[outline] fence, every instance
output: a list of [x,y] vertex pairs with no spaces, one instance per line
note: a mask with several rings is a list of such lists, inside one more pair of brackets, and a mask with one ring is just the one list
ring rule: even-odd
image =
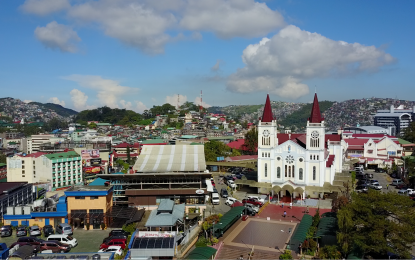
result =
[[184,243],[179,245],[176,253],[176,257],[178,258],[182,258],[188,251],[196,242],[198,238],[199,234],[201,230],[201,226],[197,226],[187,235],[188,237],[189,238],[185,240],[188,241]]

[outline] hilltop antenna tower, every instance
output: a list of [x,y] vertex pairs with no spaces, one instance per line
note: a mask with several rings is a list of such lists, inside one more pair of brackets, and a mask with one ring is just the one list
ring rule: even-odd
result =
[[180,96],[181,95],[177,94],[177,109],[179,112],[180,106],[179,104],[181,103],[179,103],[180,101]]
[[203,105],[202,100],[202,91],[201,89],[200,97],[200,101],[199,112],[202,113],[203,109],[202,103]]

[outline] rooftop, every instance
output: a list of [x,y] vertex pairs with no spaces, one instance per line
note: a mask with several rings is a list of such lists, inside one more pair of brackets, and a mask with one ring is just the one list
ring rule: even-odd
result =
[[109,186],[72,186],[72,187],[66,190],[66,192],[84,191],[104,191],[111,189],[111,187]]
[[65,159],[69,158],[80,157],[80,155],[74,151],[70,151],[66,152],[60,153],[49,154],[45,154],[46,157],[51,160],[56,159]]
[[46,155],[46,153],[40,152],[35,152],[37,153],[27,154],[17,154],[17,156],[22,157],[28,157],[35,158],[39,157],[43,155]]

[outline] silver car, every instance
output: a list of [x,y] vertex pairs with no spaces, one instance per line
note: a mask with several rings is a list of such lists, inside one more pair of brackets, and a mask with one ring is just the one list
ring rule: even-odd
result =
[[41,231],[39,227],[40,226],[31,226],[29,229],[30,235],[32,236],[36,236],[41,235]]
[[260,208],[252,204],[248,203],[247,202],[244,206],[247,208],[251,208],[254,212],[258,213],[260,209]]

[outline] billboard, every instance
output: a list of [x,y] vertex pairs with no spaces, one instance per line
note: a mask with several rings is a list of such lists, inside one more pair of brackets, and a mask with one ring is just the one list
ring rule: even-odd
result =
[[96,158],[94,159],[90,159],[89,162],[90,160],[90,165],[93,166],[100,166],[102,162],[101,158]]
[[99,174],[101,171],[101,167],[97,166],[88,166],[90,167],[85,167],[84,170],[85,170],[85,174]]
[[82,159],[86,159],[99,158],[100,156],[100,151],[96,149],[92,149],[90,150],[81,150],[81,155]]

